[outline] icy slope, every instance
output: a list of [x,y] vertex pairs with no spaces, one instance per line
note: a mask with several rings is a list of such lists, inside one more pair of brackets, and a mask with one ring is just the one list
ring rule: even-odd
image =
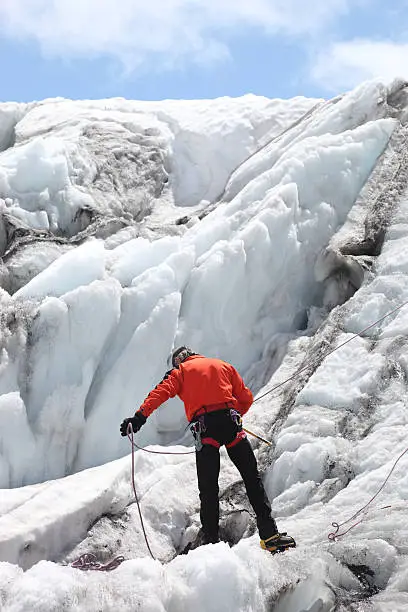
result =
[[[331,521],[347,519],[377,491],[406,442],[405,309],[327,357],[327,352],[405,300],[407,184],[405,85],[368,83],[339,99],[327,102],[299,99],[286,102],[253,98],[191,103],[78,102],[52,101],[13,110],[15,145],[0,155],[3,204],[2,347],[0,370],[0,477],[1,491],[0,517],[0,603],[7,612],[27,610],[192,610],[277,610],[281,612],[360,610],[360,600],[378,610],[406,610],[406,458],[402,459],[378,505],[392,507],[371,512],[355,530],[333,545],[327,539]],[[255,403],[245,424],[274,440],[273,450],[259,445],[258,456],[279,525],[297,538],[299,548],[275,559],[260,550],[244,492],[233,466],[224,461],[220,482],[223,537],[231,543],[199,548],[184,556],[176,556],[197,534],[198,510],[194,455],[136,455],[136,477],[150,544],[160,562],[149,560],[129,483],[130,457],[74,474],[78,470],[128,454],[128,442],[118,436],[118,423],[132,412],[162,376],[172,345],[186,341],[199,351],[229,359],[241,370],[254,391],[264,392],[302,368],[302,372],[280,390]],[[152,416],[138,437],[139,444],[188,442],[182,407],[175,399]],[[105,559],[123,553],[128,560],[110,575],[86,575],[63,565],[88,550]],[[170,453],[185,450],[184,446],[169,446]]]

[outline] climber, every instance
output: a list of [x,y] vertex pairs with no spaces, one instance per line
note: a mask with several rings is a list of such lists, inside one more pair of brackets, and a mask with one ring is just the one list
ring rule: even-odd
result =
[[230,458],[238,469],[244,482],[249,500],[255,512],[261,541],[261,547],[273,553],[296,546],[294,539],[278,531],[275,521],[271,516],[271,507],[258,471],[256,459],[251,446],[242,427],[242,417],[249,409],[253,401],[252,393],[245,385],[240,375],[230,364],[218,359],[207,358],[194,352],[183,345],[172,354],[173,369],[169,370],[161,382],[148,395],[133,417],[124,419],[120,427],[121,436],[126,436],[129,422],[135,432],[139,431],[151,413],[170,398],[178,395],[184,403],[187,418],[196,443],[196,465],[201,506],[200,513],[204,544],[219,542],[219,494],[218,481],[220,466],[219,447],[224,444]]

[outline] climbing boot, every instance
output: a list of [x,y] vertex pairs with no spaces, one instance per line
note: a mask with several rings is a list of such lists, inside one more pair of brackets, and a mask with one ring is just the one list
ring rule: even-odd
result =
[[283,552],[288,549],[296,547],[296,542],[292,537],[288,536],[286,532],[278,533],[264,540],[261,540],[260,543],[261,548],[270,552],[273,554],[279,552]]
[[208,534],[204,533],[203,536],[202,545],[213,544],[218,543],[220,540],[218,534]]

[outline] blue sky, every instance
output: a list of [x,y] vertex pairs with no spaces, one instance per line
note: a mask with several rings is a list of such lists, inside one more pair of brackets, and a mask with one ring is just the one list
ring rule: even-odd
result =
[[389,80],[396,76],[408,77],[408,0],[254,0],[0,0],[0,40],[1,100],[27,101],[59,96],[77,99],[119,96],[136,99],[203,98],[227,95],[235,96],[250,92],[271,97],[288,97],[299,95],[328,97],[352,87],[362,80],[379,76]]

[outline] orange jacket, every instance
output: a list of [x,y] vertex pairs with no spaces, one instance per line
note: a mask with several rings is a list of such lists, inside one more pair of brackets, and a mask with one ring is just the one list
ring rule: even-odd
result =
[[163,403],[177,394],[184,403],[187,418],[189,422],[198,414],[224,408],[224,404],[237,410],[243,415],[247,412],[253,401],[252,393],[245,385],[240,375],[231,364],[218,359],[207,358],[200,355],[194,355],[189,357],[176,368],[168,372],[162,381],[149,394],[140,407],[140,411],[147,417]]

